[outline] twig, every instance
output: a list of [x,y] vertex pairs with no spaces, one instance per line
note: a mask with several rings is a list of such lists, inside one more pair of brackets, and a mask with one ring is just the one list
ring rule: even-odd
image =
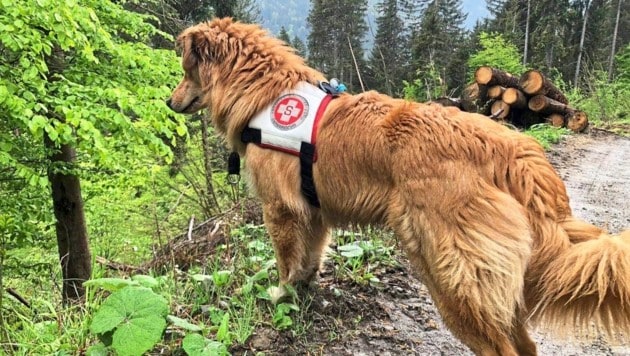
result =
[[490,116],[491,119],[496,119],[501,115],[504,110],[503,108],[501,109],[495,113]]
[[120,263],[112,261],[100,256],[96,256],[95,260],[100,264],[110,269],[127,273],[132,273],[139,272],[144,270],[144,268]]
[[349,36],[347,36],[349,47],[354,63],[355,67],[358,77],[359,81],[361,86],[362,92],[365,92],[365,88],[362,80],[358,65]]
[[30,303],[18,293],[14,290],[11,288],[6,288],[7,293],[14,297],[15,298],[21,303],[30,309],[31,307]]
[[190,219],[189,224],[187,238],[190,242],[192,239],[192,234],[194,223],[194,215],[192,215]]

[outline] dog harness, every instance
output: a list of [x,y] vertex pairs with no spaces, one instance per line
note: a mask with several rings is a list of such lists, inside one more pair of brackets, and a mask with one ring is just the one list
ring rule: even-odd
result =
[[[319,122],[329,102],[341,92],[345,90],[344,84],[338,84],[334,79],[329,83],[321,82],[318,87],[306,82],[300,82],[294,89],[284,92],[268,106],[253,118],[241,134],[241,140],[245,143],[254,143],[263,148],[271,149],[298,156],[300,160],[301,192],[310,204],[319,208],[320,204],[316,191],[313,176],[313,164],[317,161],[316,142]],[[228,174],[238,174],[239,163],[238,158],[234,159],[234,153],[232,153],[228,164]]]

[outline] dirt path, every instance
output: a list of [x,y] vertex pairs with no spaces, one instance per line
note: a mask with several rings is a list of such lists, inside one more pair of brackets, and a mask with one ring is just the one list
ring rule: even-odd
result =
[[[268,355],[299,355],[310,354],[321,355],[471,355],[473,354],[446,330],[426,289],[417,279],[412,277],[405,260],[401,257],[401,267],[387,267],[373,271],[381,280],[383,287],[362,286],[352,282],[335,280],[330,263],[326,265],[318,290],[312,293],[313,299],[305,316],[312,324],[307,332],[297,336],[291,332],[278,332],[270,328],[260,328],[249,342],[249,351],[263,351]],[[606,227],[613,233],[630,226],[630,140],[593,129],[590,134],[570,136],[551,150],[547,155],[565,181],[575,215],[594,224]],[[537,331],[534,336],[541,355],[630,355],[630,346],[612,346],[599,337],[591,342],[559,342]],[[234,350],[236,354],[245,354],[244,350]]]

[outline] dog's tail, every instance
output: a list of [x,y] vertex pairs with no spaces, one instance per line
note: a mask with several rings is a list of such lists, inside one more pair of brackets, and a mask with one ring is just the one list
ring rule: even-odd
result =
[[611,336],[619,332],[630,333],[630,229],[616,235],[610,235],[603,230],[580,220],[571,217],[558,225],[568,234],[570,243],[548,261],[538,285],[539,294],[538,305],[532,310],[533,318],[551,325],[556,330],[565,331],[576,326],[583,332],[588,332],[589,325],[593,321]]

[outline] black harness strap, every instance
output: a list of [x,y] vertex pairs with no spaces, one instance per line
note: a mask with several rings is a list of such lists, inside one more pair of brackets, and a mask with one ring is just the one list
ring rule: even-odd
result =
[[[313,166],[315,155],[315,146],[306,142],[302,142],[299,155],[300,163],[301,189],[302,194],[303,194],[310,205],[319,208],[320,204],[316,191],[313,176]],[[241,134],[241,141],[244,143],[250,143],[261,144],[261,131],[257,129],[246,127]]]
[[315,187],[313,175],[313,166],[315,155],[315,145],[306,142],[302,142],[300,152],[300,164],[301,186],[301,191],[302,193],[310,204],[318,208],[320,207],[320,204]]

